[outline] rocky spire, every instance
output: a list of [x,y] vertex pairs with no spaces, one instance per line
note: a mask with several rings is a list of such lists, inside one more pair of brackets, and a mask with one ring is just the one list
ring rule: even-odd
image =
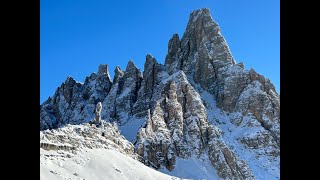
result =
[[[125,71],[124,72],[118,67],[116,66],[114,79],[113,83],[114,83],[112,88],[108,96],[103,103],[110,113],[109,118],[121,124],[125,122],[126,120],[125,116],[133,114],[133,107],[137,99],[138,92],[141,86],[142,79],[143,79],[141,71],[137,68],[133,61],[134,60],[129,60]],[[103,113],[104,115],[107,113]]]
[[232,63],[233,59],[230,51],[225,39],[221,34],[219,25],[212,19],[209,8],[205,8],[203,9],[199,9],[194,11],[190,14],[189,21],[182,39],[182,44],[187,46],[191,54],[196,51],[200,48],[206,48],[212,62],[216,60]]
[[126,71],[131,71],[129,70],[137,69],[137,68],[134,63],[132,59],[130,59],[127,64]]
[[151,98],[153,91],[154,86],[155,86],[157,74],[158,72],[157,64],[158,64],[156,59],[150,54],[147,54],[146,59],[144,66],[144,69],[143,76],[145,80],[144,83],[145,93],[145,97],[147,98]]
[[168,65],[166,64],[170,65],[174,60],[174,55],[176,55],[181,46],[179,36],[178,34],[173,34],[172,38],[169,40],[168,47],[168,53],[165,60],[165,64]]
[[182,38],[182,42],[184,45],[184,42],[189,41],[189,47],[191,52],[195,51],[200,47],[200,43],[204,40],[209,40],[213,38],[214,37],[221,36],[220,29],[218,25],[211,17],[209,9],[205,8],[204,9],[200,9],[193,11],[190,15],[188,23],[186,29]]
[[109,76],[109,80],[110,78],[110,76],[108,70],[108,65],[106,64],[101,64],[100,66],[99,64],[98,71],[98,75],[105,75]]
[[181,40],[179,40],[179,36],[175,33],[168,43],[168,52],[165,63],[168,66],[171,73],[176,70],[184,70],[186,74],[201,73],[194,70],[199,60],[205,61],[206,64],[210,64],[214,65],[214,62],[218,63],[222,63],[224,65],[231,64],[235,64],[235,63],[225,39],[221,34],[219,25],[212,19],[209,9],[206,8],[193,11],[190,15],[188,23],[185,31]]
[[114,71],[115,76],[114,74],[113,84],[114,83],[118,83],[120,78],[122,78],[124,74],[124,73],[119,66],[116,66],[115,70]]
[[128,64],[127,65],[126,69],[124,73],[124,77],[125,79],[128,78],[134,78],[132,79],[137,80],[141,78],[142,78],[142,74],[141,72],[134,63],[133,60],[129,60]]
[[101,124],[101,114],[102,106],[101,102],[98,102],[95,109],[95,116],[94,123],[97,124]]
[[108,69],[108,65],[106,64],[101,64],[98,69],[98,73],[95,79],[95,86],[93,91],[93,95],[90,100],[91,100],[91,102],[95,104],[100,101],[104,101],[103,100],[107,95],[112,85],[112,81],[111,81]]
[[144,69],[148,68],[148,69],[152,66],[157,63],[157,61],[150,53],[146,55],[146,60],[144,65]]
[[70,104],[72,100],[75,89],[77,89],[81,87],[81,84],[76,82],[73,78],[74,77],[68,76],[64,83],[62,83],[61,87],[56,90],[61,90],[62,94],[63,95],[65,100]]

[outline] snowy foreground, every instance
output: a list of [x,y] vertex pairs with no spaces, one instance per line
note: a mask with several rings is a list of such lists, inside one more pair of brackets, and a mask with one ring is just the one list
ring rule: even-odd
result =
[[215,170],[206,159],[205,157],[200,159],[194,158],[185,159],[177,158],[175,169],[172,171],[163,168],[158,171],[147,166],[140,162],[133,150],[133,145],[121,135],[116,126],[109,123],[104,123],[105,127],[101,128],[93,127],[87,124],[81,125],[68,125],[64,127],[52,130],[40,131],[40,180],[84,180],[107,180],[111,179],[122,180],[137,179],[144,180],[191,179],[205,179],[210,180],[219,179],[215,172]]
[[71,155],[71,158],[64,158],[56,151],[47,151],[40,148],[40,180],[84,180],[82,179],[91,180],[129,180],[133,179],[146,180],[155,179],[162,180],[185,179],[209,179],[207,180],[219,179],[216,175],[211,173],[215,171],[210,164],[202,162],[198,159],[190,159],[186,160],[182,159],[177,160],[176,168],[171,172],[165,169],[161,169],[160,172],[155,170],[128,156],[114,150],[106,149],[89,149],[76,155]]
[[70,158],[60,158],[54,157],[59,153],[52,151],[47,151],[40,148],[40,179],[43,180],[81,180],[85,179],[88,180],[123,180],[140,179],[138,180],[159,179],[164,180],[181,179],[175,177],[164,174],[146,166],[138,161],[128,156],[118,152],[114,150],[102,149],[94,149],[79,153],[77,155]]
[[117,127],[109,123],[104,122],[104,127],[98,127],[88,125],[90,124],[78,125],[70,125],[52,130],[40,131],[40,180],[54,180],[58,179],[69,180],[111,180],[115,179],[119,180],[144,179],[164,179],[162,180],[181,179],[170,176],[157,171],[143,164],[137,160],[137,157],[133,151],[133,145],[122,136],[118,130]]

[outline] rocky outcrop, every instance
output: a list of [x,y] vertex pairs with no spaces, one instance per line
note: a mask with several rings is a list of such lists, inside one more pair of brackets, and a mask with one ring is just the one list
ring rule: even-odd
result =
[[220,31],[218,24],[212,20],[208,9],[200,9],[191,13],[187,27],[181,41],[177,35],[173,36],[168,45],[168,54],[166,58],[166,66],[171,74],[181,70],[185,72],[189,81],[200,85],[201,89],[209,92],[216,101],[217,107],[229,113],[241,112],[241,116],[239,120],[245,116],[249,116],[255,119],[263,129],[260,130],[264,136],[255,135],[251,140],[244,136],[240,138],[242,143],[251,145],[254,140],[256,145],[250,147],[261,147],[260,143],[264,142],[263,146],[267,149],[273,149],[276,155],[279,153],[280,141],[280,104],[279,97],[272,83],[267,79],[253,70],[245,70],[243,63],[236,64],[231,54],[228,46]]
[[139,158],[134,154],[134,148],[133,144],[126,140],[120,133],[118,129],[116,124],[109,123],[102,120],[101,122],[105,126],[98,128],[89,124],[77,125],[67,125],[62,128],[40,131],[40,148],[47,150],[53,150],[57,151],[60,150],[76,154],[76,153],[85,149],[102,148],[107,149],[112,148],[117,150],[122,153],[130,156],[135,158]]
[[219,176],[220,177],[224,179],[254,179],[254,176],[252,172],[247,164],[244,160],[238,158],[236,154],[232,151],[224,141],[221,136],[221,132],[218,128],[213,126],[209,126],[208,131],[208,152],[211,163],[216,169]]
[[114,83],[118,83],[119,82],[119,78],[120,79],[123,77],[124,73],[120,68],[121,67],[117,66],[116,67],[114,71],[115,76],[114,74],[113,84]]
[[92,73],[89,78],[88,76],[83,84],[75,81],[72,77],[68,77],[66,81],[59,87],[57,89],[53,97],[44,102],[40,107],[40,130],[50,129],[60,127],[66,124],[77,124],[87,122],[89,122],[93,117],[95,106],[97,103],[105,99],[111,88],[112,84],[110,77],[107,70],[108,66],[106,65],[100,65],[98,70],[98,74]]
[[[128,122],[137,118],[146,120],[144,124],[137,132],[137,137],[134,142],[136,152],[144,163],[155,168],[166,168],[172,171],[175,167],[177,158],[186,158],[206,156],[219,175],[223,179],[256,179],[273,172],[264,168],[265,164],[271,164],[279,169],[278,162],[280,151],[280,105],[279,96],[270,80],[259,74],[252,69],[246,70],[243,63],[236,63],[224,38],[221,34],[219,25],[212,19],[209,9],[199,9],[191,13],[187,27],[181,39],[178,34],[174,34],[168,44],[168,52],[163,66],[150,53],[146,56],[143,74],[130,59],[126,68],[123,72],[120,67],[116,67],[113,81],[111,81],[108,72],[108,65],[100,65],[97,73],[92,73],[83,84],[76,81],[70,77],[56,90],[55,94],[40,106],[40,130],[60,128],[68,124],[81,124],[92,120],[96,104],[102,101],[101,118],[122,126]],[[43,148],[65,148],[63,147],[43,144]]]
[[169,65],[173,63],[178,58],[174,56],[179,53],[177,52],[180,51],[181,51],[181,43],[179,37],[179,35],[177,34],[173,34],[172,38],[169,40],[168,47],[168,52],[166,56],[165,63],[167,65]]
[[[127,112],[131,115],[133,115],[133,107],[135,103],[137,100],[137,93],[141,86],[142,76],[142,74],[138,68],[134,65],[133,61],[129,61],[129,62],[123,76],[124,77],[119,80],[119,84],[117,92],[118,95],[117,100],[115,105],[117,108],[117,112]],[[123,118],[123,116],[120,116],[119,119]]]
[[[176,157],[185,158],[189,158],[192,156],[200,157],[200,155],[208,151],[209,155],[209,159],[215,167],[220,168],[219,175],[224,178],[252,179],[253,175],[246,163],[237,157],[220,138],[218,131],[209,125],[205,106],[203,104],[200,96],[188,81],[183,71],[178,72],[166,78],[156,87],[161,97],[156,103],[155,108],[150,111],[147,120],[146,126],[140,130],[137,136],[136,149],[137,153],[144,158],[144,163],[157,168],[165,167],[170,170],[174,169]],[[224,156],[219,157],[219,153]]]
[[100,126],[101,122],[101,114],[102,106],[101,102],[98,102],[95,109],[95,117],[94,122],[95,124],[99,124]]
[[163,75],[168,75],[166,71],[164,66],[158,63],[156,59],[150,54],[147,54],[144,66],[143,79],[141,83],[141,87],[138,92],[137,101],[134,106],[134,114],[138,117],[146,117],[148,112],[148,109],[153,108],[154,108],[155,102],[159,97],[154,97],[154,95],[157,90],[156,86],[159,85],[159,84],[163,77]]
[[102,103],[105,108],[103,109],[102,113],[102,117],[111,121],[115,121],[119,123],[119,125],[126,123],[130,116],[133,116],[134,106],[137,100],[138,92],[141,86],[142,80],[142,74],[138,68],[134,64],[132,60],[130,60],[127,65],[126,69],[123,73],[119,67],[116,67],[115,72],[114,83],[111,89],[109,94]]
[[188,82],[183,71],[179,71],[179,72],[165,79],[156,87],[159,90],[152,95],[161,98],[155,102],[155,106],[149,111],[146,127],[141,129],[138,134],[136,146],[138,153],[145,158],[145,161],[157,168],[164,166],[171,170],[174,168],[175,156],[187,158],[193,153],[200,155],[203,152],[206,141],[202,139],[202,134],[205,136],[207,124],[203,105],[201,103],[200,97],[197,102],[191,96],[196,93]]
[[[206,90],[213,94],[217,100],[218,107],[230,112],[239,111],[239,109],[236,105],[244,89],[256,81],[263,85],[261,90],[274,97],[268,97],[269,100],[275,101],[279,98],[272,83],[269,80],[258,74],[254,70],[246,71],[244,68],[243,63],[236,64],[233,58],[226,42],[222,35],[218,25],[212,18],[208,9],[201,9],[195,11],[190,14],[190,18],[186,30],[180,42],[178,35],[174,34],[168,45],[168,54],[166,58],[166,65],[170,71],[168,72],[173,73],[182,69],[192,80]],[[276,111],[279,111],[279,102],[275,102],[274,101]],[[279,113],[275,113],[276,114],[272,119],[279,117]]]
[[171,73],[177,70],[183,70],[186,74],[190,74],[192,76],[196,83],[200,83],[201,86],[208,88],[213,85],[219,67],[227,65],[234,64],[234,61],[226,42],[220,32],[220,29],[217,23],[213,21],[209,11],[209,9],[201,9],[193,12],[190,15],[189,21],[184,34],[180,42],[178,35],[174,34],[168,45],[168,53],[165,64],[169,69]]

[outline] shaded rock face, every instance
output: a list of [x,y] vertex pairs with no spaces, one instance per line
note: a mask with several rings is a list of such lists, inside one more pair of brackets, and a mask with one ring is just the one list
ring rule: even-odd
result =
[[[144,163],[155,168],[166,168],[172,171],[175,167],[177,158],[199,157],[205,155],[222,179],[258,179],[271,172],[264,168],[264,164],[273,164],[279,169],[277,163],[280,156],[280,105],[279,96],[270,80],[257,73],[253,69],[245,70],[243,63],[236,63],[224,38],[217,23],[212,18],[208,9],[200,9],[191,13],[187,27],[181,39],[178,34],[174,34],[168,44],[168,53],[163,66],[150,53],[146,56],[143,73],[138,69],[130,59],[125,70],[121,70],[118,66],[114,69],[115,75],[112,82],[109,77],[107,65],[100,65],[97,73],[92,73],[82,85],[70,77],[56,90],[55,94],[40,106],[40,130],[59,128],[67,124],[80,124],[94,119],[95,105],[101,101],[101,118],[116,123],[121,126],[134,119],[144,119],[145,123],[138,131],[134,143],[136,152]],[[66,148],[64,147],[53,147],[43,144],[44,148]],[[264,169],[258,172],[256,166]],[[257,158],[262,155],[262,160]]]
[[179,71],[179,72],[169,77],[163,81],[156,87],[159,90],[153,95],[160,97],[153,108],[148,112],[152,112],[147,115],[147,123],[145,128],[142,128],[138,134],[136,148],[137,146],[137,152],[142,156],[146,155],[144,160],[159,168],[161,164],[165,166],[169,169],[172,169],[175,161],[175,156],[183,157],[185,158],[190,157],[192,153],[199,155],[202,153],[207,142],[207,140],[202,138],[207,136],[207,130],[206,129],[208,125],[206,117],[205,109],[199,97],[195,100],[192,96],[197,94],[190,84],[188,82],[183,71]]
[[120,80],[123,76],[124,74],[123,70],[122,72],[119,66],[117,66],[114,71],[115,76],[114,74],[113,84],[114,83],[118,83],[119,82],[119,78]]
[[185,158],[189,158],[192,156],[200,157],[201,154],[208,152],[210,161],[215,167],[219,169],[218,175],[223,178],[253,179],[253,175],[248,166],[243,160],[239,159],[223,141],[220,137],[219,131],[210,125],[207,118],[207,113],[200,96],[188,81],[186,76],[183,71],[179,71],[166,78],[156,87],[158,94],[153,94],[160,97],[154,108],[149,111],[146,120],[147,122],[145,127],[140,129],[137,136],[136,147],[136,152],[144,158],[144,163],[155,168],[165,167],[169,170],[174,169],[176,157]]
[[105,108],[103,109],[102,114],[102,118],[117,122],[121,125],[126,123],[130,116],[133,116],[134,106],[137,100],[138,92],[141,86],[142,80],[142,74],[138,68],[134,64],[132,60],[130,60],[127,65],[126,69],[124,72],[117,66],[115,70],[115,74],[114,83],[108,95],[102,103]]
[[139,117],[145,117],[149,114],[147,114],[148,110],[154,108],[155,102],[159,97],[154,95],[159,90],[155,87],[159,84],[163,77],[162,75],[168,75],[164,66],[158,63],[156,59],[150,54],[146,55],[146,60],[144,65],[143,80],[141,83],[141,87],[138,92],[137,102],[135,103],[134,108],[134,114],[135,114]]
[[211,164],[216,168],[218,176],[224,179],[254,179],[254,176],[252,172],[246,162],[238,157],[228,146],[224,141],[222,137],[219,129],[213,126],[209,126],[208,131],[208,153]]
[[89,122],[93,117],[96,104],[101,101],[105,99],[112,85],[107,69],[107,65],[100,65],[98,70],[98,74],[92,73],[89,78],[88,76],[83,84],[75,81],[72,77],[68,77],[66,81],[59,87],[57,89],[53,97],[44,102],[40,107],[40,130],[50,129],[60,127],[66,124],[77,124],[85,122]]

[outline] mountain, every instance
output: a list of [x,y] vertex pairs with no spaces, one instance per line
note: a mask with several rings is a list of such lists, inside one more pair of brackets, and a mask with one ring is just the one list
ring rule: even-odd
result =
[[[53,96],[48,98],[40,107],[40,133],[52,129],[59,129],[65,126],[85,124],[94,118],[95,107],[98,102],[102,102],[102,119],[116,124],[125,138],[133,143],[134,153],[142,163],[148,166],[171,175],[186,178],[203,178],[210,179],[209,174],[213,174],[222,179],[279,179],[280,169],[280,98],[270,80],[259,74],[254,69],[246,70],[243,63],[237,63],[233,57],[217,23],[212,19],[209,9],[205,8],[193,11],[190,15],[186,29],[181,39],[178,34],[174,34],[168,44],[168,51],[164,65],[159,63],[150,53],[146,57],[143,73],[130,60],[125,70],[116,67],[113,81],[109,76],[108,65],[100,65],[97,73],[92,73],[82,84],[70,77],[58,88]],[[197,177],[180,171],[185,164],[192,163],[191,167],[200,162],[208,165],[212,168],[211,172],[201,174]]]

